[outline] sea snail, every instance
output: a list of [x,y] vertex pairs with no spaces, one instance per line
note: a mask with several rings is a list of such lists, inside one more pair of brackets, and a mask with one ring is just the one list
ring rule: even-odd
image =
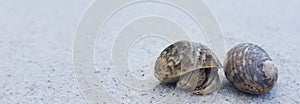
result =
[[265,50],[258,46],[253,44],[248,43],[244,43],[236,46],[229,50],[229,51],[226,56],[224,64],[224,70],[226,77],[229,81],[234,86],[241,91],[252,94],[262,94],[266,93],[271,90],[274,86],[277,80],[278,76],[277,72],[277,68]]
[[163,83],[177,83],[177,87],[182,89],[191,91],[195,94],[200,95],[207,94],[217,90],[220,85],[220,81],[218,73],[218,69],[222,67],[219,61],[208,47],[200,43],[196,43],[187,41],[180,41],[172,44],[162,51],[160,55],[157,59],[155,65],[155,77]]

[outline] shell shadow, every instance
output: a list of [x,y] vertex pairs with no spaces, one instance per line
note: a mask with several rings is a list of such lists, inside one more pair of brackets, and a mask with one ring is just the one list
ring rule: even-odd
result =
[[253,101],[255,99],[262,99],[264,101],[271,100],[275,98],[274,96],[276,92],[276,87],[271,90],[271,91],[264,94],[260,94],[256,95],[257,94],[251,94],[243,92],[234,87],[231,83],[227,81],[223,81],[222,86],[220,89],[219,93],[221,93],[223,95],[229,95],[238,97],[237,99]]

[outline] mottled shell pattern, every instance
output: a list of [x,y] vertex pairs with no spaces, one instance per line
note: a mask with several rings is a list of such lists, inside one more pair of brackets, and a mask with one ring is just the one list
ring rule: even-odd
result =
[[219,61],[208,47],[200,43],[196,43],[187,41],[180,41],[171,45],[164,49],[158,58],[155,65],[155,77],[163,83],[177,83],[177,87],[187,90],[193,91],[194,94],[207,94],[212,92],[218,89],[220,85],[220,81],[218,73],[218,69],[222,67]]
[[275,84],[277,80],[278,75],[277,74],[277,69],[275,65],[272,61],[268,54],[260,47],[256,45],[248,43],[244,43],[236,46],[231,49],[227,54],[224,64],[224,70],[226,77],[235,87],[244,92],[252,94],[262,94],[266,93],[272,89]]

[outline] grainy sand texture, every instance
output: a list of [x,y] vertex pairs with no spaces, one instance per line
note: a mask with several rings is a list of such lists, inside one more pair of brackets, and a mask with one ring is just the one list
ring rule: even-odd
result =
[[[247,104],[250,103],[283,103],[296,104],[300,103],[300,59],[300,47],[300,28],[300,0],[244,0],[240,1],[234,0],[205,0],[206,4],[210,8],[223,32],[225,51],[240,43],[253,43],[258,45],[265,49],[276,64],[278,68],[278,80],[276,86],[269,92],[263,95],[251,95],[243,93],[234,88],[226,79],[222,70],[219,71],[222,83],[220,90],[212,94],[200,96],[192,95],[170,85],[159,84],[154,76],[153,64],[159,52],[169,44],[169,42],[160,38],[142,38],[133,45],[128,53],[128,61],[123,64],[129,64],[131,70],[126,72],[139,79],[144,80],[157,85],[139,86],[146,89],[138,89],[133,85],[127,85],[122,82],[116,74],[115,68],[109,60],[111,54],[109,54],[112,49],[110,45],[115,42],[111,31],[119,31],[112,28],[123,22],[130,17],[130,13],[147,12],[152,12],[156,10],[142,9],[129,9],[134,11],[127,14],[121,13],[111,19],[112,21],[107,24],[103,32],[99,32],[100,36],[95,43],[95,65],[97,69],[94,74],[100,76],[94,79],[99,81],[100,85],[94,86],[102,86],[107,91],[107,95],[99,95],[102,96],[110,96],[122,103],[151,103],[155,104],[165,99],[170,103],[178,103],[178,100],[188,103],[229,103]],[[84,97],[80,84],[78,84],[78,78],[73,69],[73,44],[77,27],[82,17],[94,0],[1,0],[0,6],[0,104],[7,104],[85,104],[92,101]],[[159,12],[167,15],[176,17],[179,22],[186,23],[183,27],[190,33],[198,34],[197,30],[193,30],[193,21],[188,18],[178,16],[177,12],[168,11],[169,13]],[[110,103],[102,101],[98,103]],[[163,11],[169,9],[167,8],[160,10]],[[193,41],[198,41],[196,37]]]

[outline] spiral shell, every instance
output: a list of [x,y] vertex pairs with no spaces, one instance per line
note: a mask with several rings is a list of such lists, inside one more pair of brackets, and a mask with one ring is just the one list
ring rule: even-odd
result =
[[205,46],[200,43],[196,43],[187,41],[180,41],[171,45],[164,49],[158,58],[155,65],[155,77],[163,83],[177,83],[177,87],[187,90],[191,90],[195,94],[207,94],[212,92],[216,90],[220,85],[220,81],[219,76],[217,71],[221,66],[219,61],[208,47]]
[[275,65],[272,61],[268,54],[260,47],[256,45],[248,43],[244,43],[236,46],[231,49],[227,54],[224,65],[224,70],[226,77],[235,87],[244,92],[252,94],[262,94],[266,93],[271,90],[274,86],[277,80],[278,75],[277,74],[277,69]]

